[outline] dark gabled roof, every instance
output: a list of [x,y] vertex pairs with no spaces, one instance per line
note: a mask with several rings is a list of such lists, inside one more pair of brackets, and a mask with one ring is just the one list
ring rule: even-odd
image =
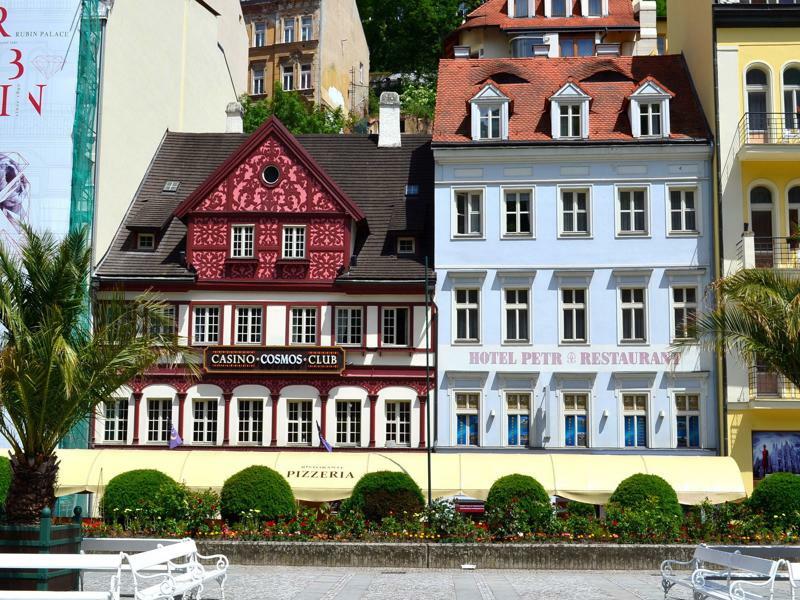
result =
[[[421,280],[424,276],[424,255],[432,257],[433,185],[433,159],[428,135],[403,135],[401,148],[377,148],[377,136],[347,135],[298,135],[296,140],[367,218],[356,232],[355,247],[356,263],[338,279],[342,281],[375,280]],[[161,143],[109,250],[97,269],[97,278],[118,280],[193,279],[195,274],[183,265],[181,253],[185,248],[186,226],[177,218],[172,216],[179,206],[249,139],[249,135],[168,132]],[[404,230],[420,230],[420,223],[428,225],[420,231],[417,257],[397,257],[395,238],[399,226]],[[154,252],[135,251],[135,230],[152,229],[162,236]],[[181,181],[177,192],[162,192],[166,181]],[[407,184],[419,185],[419,195],[406,197]]]

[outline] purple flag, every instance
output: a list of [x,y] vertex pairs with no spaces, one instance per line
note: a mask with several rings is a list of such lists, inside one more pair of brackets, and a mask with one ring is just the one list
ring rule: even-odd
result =
[[322,434],[321,426],[320,426],[319,422],[316,422],[316,426],[318,430],[319,435],[322,446],[326,449],[327,452],[332,452],[333,450],[332,446],[330,444],[324,437]]
[[183,444],[182,439],[173,425],[170,431],[169,444],[169,448],[173,449]]

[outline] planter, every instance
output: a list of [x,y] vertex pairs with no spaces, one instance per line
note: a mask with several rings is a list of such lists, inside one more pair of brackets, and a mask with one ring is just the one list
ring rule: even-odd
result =
[[[80,509],[76,507],[74,522],[66,525],[52,525],[51,510],[46,507],[42,512],[40,525],[12,525],[0,524],[0,553],[29,553],[33,554],[50,553],[79,553],[81,540]],[[79,576],[78,571],[66,570],[32,570],[11,571],[5,570],[0,571],[0,590],[36,590],[65,591],[78,590]]]

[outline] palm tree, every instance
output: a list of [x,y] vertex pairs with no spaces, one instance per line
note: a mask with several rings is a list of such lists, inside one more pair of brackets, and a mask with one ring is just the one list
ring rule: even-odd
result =
[[121,292],[97,304],[89,315],[87,295],[92,255],[85,230],[74,231],[58,242],[50,233],[39,234],[26,226],[19,250],[0,244],[0,373],[0,432],[10,444],[12,478],[6,502],[6,519],[12,523],[36,523],[42,509],[53,505],[58,467],[55,451],[59,443],[76,424],[86,419],[120,387],[153,365],[177,356],[180,351],[175,334],[165,318],[164,306],[148,293],[134,300],[124,301]]
[[800,273],[770,269],[746,269],[717,281],[711,286],[717,297],[717,305],[715,309],[698,317],[694,328],[697,338],[703,347],[721,352],[728,351],[736,355],[746,364],[762,364],[772,372],[779,373],[800,389]]

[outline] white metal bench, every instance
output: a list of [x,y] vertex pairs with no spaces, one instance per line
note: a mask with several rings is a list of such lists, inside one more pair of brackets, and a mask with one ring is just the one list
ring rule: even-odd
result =
[[[189,538],[179,542],[136,554],[123,554],[124,561],[129,565],[133,578],[135,600],[172,600],[177,596],[200,598],[204,590],[205,584],[214,580],[219,584],[221,597],[224,600],[224,585],[227,574],[228,560],[224,555],[203,556],[198,553],[195,542]],[[161,565],[166,565],[166,573],[144,574]],[[210,565],[204,565],[202,561],[211,561]]]
[[[695,599],[712,598],[723,600],[753,600],[772,599],[774,595],[774,585],[779,569],[786,562],[782,560],[776,561],[742,554],[738,552],[728,552],[701,545],[696,548],[692,561],[664,561],[661,566],[662,582],[665,598],[672,587],[679,585],[691,589]],[[687,566],[692,571],[689,577],[676,574],[674,569]],[[712,569],[712,565],[718,568]]]

